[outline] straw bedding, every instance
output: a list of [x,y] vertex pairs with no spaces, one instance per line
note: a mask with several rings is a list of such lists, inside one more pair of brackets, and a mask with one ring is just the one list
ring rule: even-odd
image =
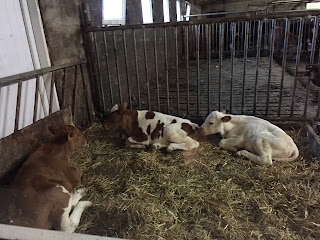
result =
[[140,150],[134,149],[127,149],[123,147],[120,133],[104,129],[97,123],[83,133],[90,145],[79,150],[72,155],[71,162],[83,168],[82,183],[89,190],[85,198],[92,201],[94,206],[85,211],[77,232],[130,239],[197,239],[201,240],[222,239],[320,239],[320,172],[319,163],[312,159],[298,130],[293,130],[288,132],[298,144],[301,154],[295,162],[289,163],[276,162],[270,167],[257,166],[246,159],[236,157],[231,153],[217,147],[218,138],[214,137],[202,143],[197,150],[189,152],[176,151],[172,153],[151,149]]

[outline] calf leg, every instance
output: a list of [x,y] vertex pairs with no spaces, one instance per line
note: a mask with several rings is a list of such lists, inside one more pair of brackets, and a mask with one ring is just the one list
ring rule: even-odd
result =
[[272,150],[270,146],[270,139],[267,138],[269,137],[265,137],[260,134],[260,135],[255,136],[251,139],[249,143],[256,154],[251,153],[245,150],[238,151],[237,154],[238,156],[242,156],[247,158],[253,162],[260,165],[264,165],[269,166],[267,165],[272,165]]
[[219,147],[233,152],[237,152],[238,151],[237,146],[238,145],[242,142],[242,139],[238,138],[227,138],[229,139],[224,139],[220,140],[219,145]]
[[177,149],[184,150],[190,150],[198,147],[200,143],[187,136],[182,140],[185,142],[179,143],[170,143],[167,149],[168,152],[172,152],[174,150],[179,150]]
[[[74,232],[78,226],[83,212],[86,208],[92,205],[93,204],[89,201],[80,201],[80,200],[85,194],[85,189],[79,189],[70,194],[70,196],[69,203],[67,208],[64,208],[64,213],[62,214],[61,221],[61,230],[63,231],[70,232]],[[71,210],[74,205],[74,208],[71,215],[69,216]]]

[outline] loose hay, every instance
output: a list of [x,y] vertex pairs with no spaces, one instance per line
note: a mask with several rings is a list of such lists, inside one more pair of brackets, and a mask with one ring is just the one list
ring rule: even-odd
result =
[[171,153],[150,149],[142,150],[126,149],[122,146],[120,133],[103,129],[100,124],[95,124],[83,133],[91,147],[83,148],[72,155],[72,162],[83,168],[83,183],[88,189],[87,198],[93,202],[94,206],[85,211],[77,232],[132,239],[238,239],[319,239],[320,233],[320,171],[319,164],[310,157],[301,137],[293,132],[290,133],[299,144],[301,155],[294,163],[275,163],[270,167],[258,166],[245,159],[235,157],[229,152],[216,147],[217,139],[207,143],[201,143],[200,148],[193,152],[178,151]]

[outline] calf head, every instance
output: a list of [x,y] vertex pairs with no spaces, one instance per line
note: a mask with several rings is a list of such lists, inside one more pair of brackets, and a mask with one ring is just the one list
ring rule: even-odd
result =
[[58,140],[66,142],[67,140],[72,145],[74,149],[84,146],[87,143],[80,130],[76,127],[72,125],[66,125],[63,127],[57,128],[53,126],[49,126],[48,128],[51,133],[56,136]]
[[208,115],[205,121],[202,125],[201,128],[204,134],[207,135],[213,134],[220,133],[223,131],[223,125],[231,120],[231,116],[226,116],[224,112],[214,111]]
[[125,104],[118,104],[114,105],[106,119],[102,124],[104,128],[111,129],[113,129],[124,128],[126,124],[126,114],[125,114],[127,111],[127,103],[123,103]]

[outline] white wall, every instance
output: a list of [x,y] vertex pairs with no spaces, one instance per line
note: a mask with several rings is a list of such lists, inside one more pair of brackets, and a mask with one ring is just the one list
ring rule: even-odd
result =
[[[43,28],[37,0],[0,0],[0,78],[41,68],[51,66],[46,43]],[[0,138],[10,135],[14,130],[18,85],[16,84],[11,86],[0,88]],[[22,83],[20,108],[19,129],[32,124],[33,119],[35,92],[35,78]],[[40,78],[38,109],[37,120],[38,120],[48,115],[48,102],[50,90],[50,86],[51,74],[47,74],[44,78]],[[54,88],[54,93],[53,112],[59,110],[59,106],[56,91]]]

